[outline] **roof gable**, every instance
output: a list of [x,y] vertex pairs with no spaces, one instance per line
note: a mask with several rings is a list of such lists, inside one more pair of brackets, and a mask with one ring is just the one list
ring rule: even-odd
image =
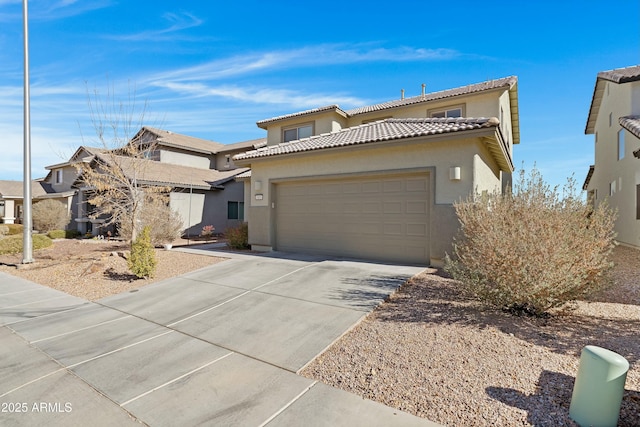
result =
[[176,148],[207,154],[213,154],[225,146],[220,143],[208,140],[198,138],[176,133],[170,131],[144,126],[136,135],[132,140],[141,140],[145,133],[153,135],[158,145]]
[[595,131],[595,127],[600,107],[607,82],[611,82],[617,84],[622,84],[636,81],[640,81],[640,65],[639,65],[599,72],[597,76],[586,125],[585,130],[585,134],[593,134]]

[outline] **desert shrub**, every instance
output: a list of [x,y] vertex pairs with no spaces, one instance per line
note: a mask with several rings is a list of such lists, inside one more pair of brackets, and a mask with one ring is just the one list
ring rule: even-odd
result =
[[50,239],[61,239],[66,238],[66,234],[65,230],[52,230],[48,232],[47,235]]
[[[180,237],[183,229],[183,221],[179,214],[170,207],[164,200],[148,200],[141,210],[141,218],[140,227],[150,226],[151,242],[153,246],[159,246],[165,243],[170,243]],[[123,222],[119,230],[120,236],[126,240],[130,240],[131,236],[131,223]]]
[[460,234],[454,243],[453,260],[447,256],[445,269],[473,295],[492,305],[521,313],[540,315],[569,301],[594,293],[605,284],[604,273],[612,267],[609,257],[615,245],[613,228],[616,214],[604,203],[600,203],[597,208],[577,195],[575,179],[569,179],[562,192],[545,184],[540,173],[534,169],[528,176],[522,171],[513,191],[506,194],[477,195],[454,205],[460,222]]
[[32,219],[34,229],[44,232],[47,232],[51,230],[64,229],[69,222],[70,216],[66,206],[62,202],[51,199],[46,199],[34,204],[32,208]]
[[7,225],[0,224],[0,238],[4,236],[9,234],[9,227],[5,226]]
[[248,239],[248,223],[243,223],[235,227],[230,227],[225,230],[225,236],[227,240],[227,245],[234,249],[245,249],[249,248]]
[[[23,235],[12,235],[0,240],[0,254],[14,254],[23,252]],[[52,246],[53,243],[51,239],[44,235],[32,235],[32,246],[33,250],[43,249]]]
[[156,268],[156,261],[155,250],[151,242],[151,232],[149,226],[145,226],[142,230],[137,239],[132,243],[130,255],[127,260],[129,268],[133,274],[140,278],[148,278],[154,276]]
[[23,232],[23,225],[21,224],[3,224],[8,227],[8,235],[16,235],[20,234],[20,236]]
[[204,225],[200,233],[200,237],[202,237],[208,240],[209,239],[213,236],[215,229],[216,228],[212,225]]
[[64,237],[68,239],[74,239],[80,237],[81,235],[80,231],[79,231],[75,229],[67,229],[69,230],[65,230],[65,235]]

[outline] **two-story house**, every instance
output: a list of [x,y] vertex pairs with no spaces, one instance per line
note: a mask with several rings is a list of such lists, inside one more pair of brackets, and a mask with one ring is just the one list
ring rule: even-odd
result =
[[102,219],[90,217],[92,207],[87,204],[88,194],[93,189],[84,187],[77,168],[77,162],[83,162],[94,166],[98,162],[118,162],[128,174],[140,173],[136,178],[138,185],[152,185],[170,188],[170,206],[183,217],[185,234],[198,235],[204,225],[212,225],[220,232],[244,220],[244,184],[235,180],[235,176],[244,173],[248,169],[238,168],[232,161],[232,155],[266,144],[264,139],[254,140],[228,145],[150,127],[143,127],[132,139],[145,154],[146,159],[134,159],[125,155],[119,155],[117,150],[112,151],[81,146],[67,162],[49,166],[50,171],[44,181],[50,185],[54,192],[73,193],[68,204],[72,219],[72,227],[83,233],[89,232],[97,234],[106,230],[101,230]]
[[591,166],[584,183],[583,188],[596,205],[605,200],[618,212],[615,228],[618,242],[640,248],[640,159],[640,83],[640,66],[633,66],[598,73],[584,133],[594,135],[595,164]]
[[267,146],[234,156],[237,165],[251,168],[251,176],[246,178],[245,199],[249,221],[249,241],[253,249],[306,252],[389,261],[441,265],[459,226],[452,204],[476,192],[499,191],[510,184],[514,168],[512,147],[519,142],[517,77],[509,77],[427,94],[423,86],[422,95],[387,102],[348,110],[332,105],[260,121],[256,124],[267,131]]

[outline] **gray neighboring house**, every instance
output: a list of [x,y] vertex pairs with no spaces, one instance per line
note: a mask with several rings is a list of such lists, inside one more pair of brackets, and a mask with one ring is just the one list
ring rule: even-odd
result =
[[[244,184],[235,180],[235,176],[247,172],[248,168],[240,168],[235,165],[232,158],[236,154],[266,145],[266,138],[230,144],[224,144],[150,127],[143,127],[131,140],[145,148],[151,146],[154,150],[149,152],[146,160],[136,160],[122,156],[115,156],[100,148],[82,146],[65,162],[48,166],[49,173],[43,180],[34,182],[34,202],[44,197],[57,198],[65,203],[71,215],[72,220],[68,228],[96,235],[103,232],[100,225],[105,221],[89,217],[91,207],[87,205],[87,191],[91,190],[83,187],[76,167],[78,163],[96,164],[96,159],[110,159],[131,165],[132,161],[144,162],[145,176],[139,181],[145,185],[156,185],[171,188],[170,199],[171,207],[183,217],[185,234],[198,235],[204,225],[213,225],[218,233],[244,220]],[[21,205],[22,181],[12,181],[4,186],[8,198],[0,198],[0,202],[5,202],[3,217],[7,223],[21,211],[15,205]],[[19,193],[13,188],[19,188]]]

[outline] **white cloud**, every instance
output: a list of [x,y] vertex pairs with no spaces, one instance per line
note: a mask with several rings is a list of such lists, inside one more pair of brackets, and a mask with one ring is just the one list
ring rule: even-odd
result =
[[150,30],[137,33],[120,35],[110,35],[106,38],[122,41],[146,41],[151,40],[155,42],[166,40],[175,40],[177,37],[175,33],[191,28],[200,26],[204,21],[187,12],[182,12],[180,13],[167,13],[163,16],[169,23],[168,27],[155,30]]

